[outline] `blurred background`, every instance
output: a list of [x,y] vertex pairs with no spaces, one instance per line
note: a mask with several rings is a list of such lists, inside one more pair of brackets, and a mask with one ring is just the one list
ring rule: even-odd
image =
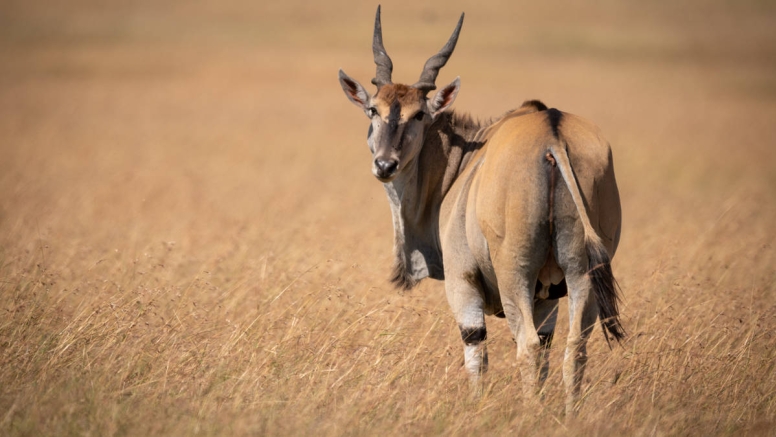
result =
[[[371,90],[374,2],[150,1],[75,1],[0,1],[0,312],[7,314],[0,333],[0,428],[12,434],[272,433],[303,433],[320,426],[324,435],[392,430],[423,434],[541,429],[542,420],[509,409],[515,351],[505,324],[490,319],[493,404],[468,407],[458,401],[462,375],[432,385],[460,366],[460,341],[440,282],[426,282],[410,292],[398,292],[387,281],[392,258],[392,223],[382,187],[371,174],[366,140],[367,120],[344,96],[335,77],[340,67]],[[438,2],[387,1],[382,4],[383,39],[394,64],[394,82],[415,83],[425,61],[446,42],[462,10],[466,16],[458,47],[436,82],[444,85],[460,75],[463,87],[453,107],[487,120],[532,99],[595,121],[611,141],[625,221],[614,270],[623,289],[625,322],[634,340],[596,368],[609,354],[599,333],[592,339],[590,417],[604,417],[611,398],[625,418],[603,428],[592,418],[579,429],[603,434],[629,430],[673,434],[699,430],[767,429],[774,421],[774,350],[776,257],[776,3],[758,0],[603,2],[452,1]],[[743,343],[760,368],[725,360]],[[552,374],[548,411],[563,403],[558,374]],[[596,383],[615,374],[628,384],[603,389]],[[336,379],[348,368],[360,377],[349,385]],[[553,420],[550,432],[568,432]],[[563,332],[558,332],[556,349],[564,347]],[[651,359],[627,361],[642,352]],[[288,421],[301,410],[305,418]],[[674,361],[652,360],[662,354]]]

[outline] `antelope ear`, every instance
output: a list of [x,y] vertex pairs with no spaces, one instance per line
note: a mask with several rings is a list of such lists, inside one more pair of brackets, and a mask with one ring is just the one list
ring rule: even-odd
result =
[[429,102],[429,109],[433,117],[435,117],[449,107],[454,101],[460,89],[460,79],[458,76],[454,81],[437,92]]
[[369,95],[362,85],[355,80],[351,78],[341,70],[339,70],[339,81],[342,88],[349,100],[363,110],[366,110],[369,100]]

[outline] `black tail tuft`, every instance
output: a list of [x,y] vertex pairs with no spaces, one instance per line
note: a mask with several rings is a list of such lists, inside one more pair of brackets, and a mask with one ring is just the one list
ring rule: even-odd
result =
[[625,338],[626,334],[619,319],[619,312],[618,305],[620,300],[619,287],[613,275],[610,262],[610,258],[604,246],[600,243],[588,242],[587,247],[589,275],[599,310],[599,316],[604,335],[610,345],[609,333],[619,343]]

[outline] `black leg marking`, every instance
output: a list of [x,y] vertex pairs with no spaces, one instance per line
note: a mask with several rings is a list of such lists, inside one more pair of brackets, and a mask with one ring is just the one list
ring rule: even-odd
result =
[[459,326],[461,334],[463,340],[466,345],[474,345],[478,344],[487,339],[487,332],[485,327],[463,327]]
[[548,121],[555,137],[559,139],[559,126],[562,119],[563,115],[560,111],[554,108],[551,108],[547,110]]

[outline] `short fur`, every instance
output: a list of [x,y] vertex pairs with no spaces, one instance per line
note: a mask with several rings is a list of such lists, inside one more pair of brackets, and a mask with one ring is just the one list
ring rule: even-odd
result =
[[[433,144],[424,148],[430,151],[442,148],[442,154],[452,159],[451,163],[461,169],[468,163],[473,153],[480,149],[487,141],[489,136],[500,124],[513,118],[540,111],[542,107],[547,108],[544,104],[537,100],[526,101],[520,108],[508,111],[501,116],[494,119],[477,120],[467,113],[460,114],[453,111],[446,111],[439,116],[428,130],[439,133],[427,135],[426,142]],[[400,245],[395,248],[395,257],[391,274],[389,279],[397,288],[408,290],[416,286],[421,279],[408,266],[408,262],[404,248]],[[381,88],[377,95],[384,97],[389,97],[400,100],[406,96],[405,92],[408,87],[400,84],[390,84]],[[436,279],[445,279],[441,264],[436,273],[428,276]],[[447,192],[454,180],[451,176],[449,183],[444,183],[440,188],[443,194]],[[499,308],[495,314],[503,317],[503,312]],[[406,243],[397,239],[397,243]],[[441,261],[441,252],[437,255]]]
[[391,103],[397,101],[403,107],[415,104],[422,98],[422,92],[415,88],[402,84],[389,84],[380,88],[375,97],[378,98],[382,101]]
[[390,83],[389,60],[382,44],[378,10],[375,30],[377,74],[388,72],[375,97],[340,70],[340,83],[347,97],[372,120],[367,141],[373,156],[373,173],[384,184],[393,218],[395,259],[392,280],[398,287],[411,288],[424,278],[444,279],[447,298],[462,335],[466,368],[476,392],[488,364],[485,315],[505,316],[517,346],[517,359],[526,395],[535,393],[549,374],[548,349],[557,323],[559,297],[568,294],[569,328],[563,364],[563,380],[567,391],[566,412],[573,415],[580,398],[582,378],[587,360],[586,343],[598,317],[606,333],[621,341],[625,334],[619,319],[618,292],[609,263],[620,241],[621,210],[610,147],[596,126],[585,120],[532,100],[494,120],[480,122],[448,110],[460,90],[459,78],[429,97],[438,70],[452,53],[462,20],[443,50],[429,61],[421,77],[421,87]]

